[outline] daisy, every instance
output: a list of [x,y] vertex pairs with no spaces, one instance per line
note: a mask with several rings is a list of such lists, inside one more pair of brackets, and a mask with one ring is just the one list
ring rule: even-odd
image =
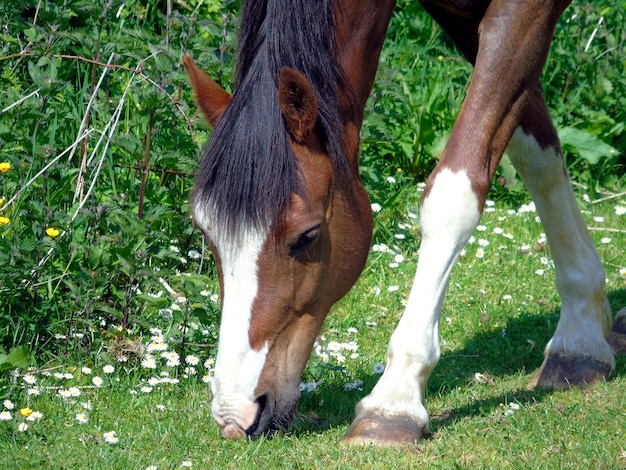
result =
[[103,436],[106,442],[110,444],[116,444],[119,442],[119,438],[116,435],[116,431],[110,431],[104,433]]
[[185,358],[185,362],[190,365],[194,366],[198,364],[199,364],[200,361],[198,357],[194,355],[187,355]]
[[168,344],[164,342],[156,342],[152,341],[154,342],[149,343],[147,347],[147,352],[149,353],[159,351],[166,351],[168,348]]
[[25,432],[28,428],[29,427],[27,423],[26,423],[23,422],[18,425],[18,431],[21,432]]
[[42,418],[44,414],[39,411],[34,411],[25,419],[28,421],[35,421]]
[[385,365],[382,363],[379,362],[374,364],[373,369],[374,373],[378,374],[382,374],[383,373],[385,369]]
[[81,424],[86,424],[88,421],[88,416],[84,413],[77,413],[76,416],[76,420]]
[[156,367],[156,362],[152,356],[147,355],[142,361],[141,364],[142,367],[148,369],[155,369]]
[[107,374],[112,374],[115,370],[114,366],[108,364],[103,367],[103,372]]
[[10,412],[8,411],[3,411],[1,412],[0,413],[0,421],[4,421],[11,420],[12,418],[12,416]]
[[308,392],[312,392],[313,391],[318,387],[318,383],[314,381],[310,381],[305,384],[306,389]]
[[25,383],[32,385],[36,384],[36,378],[31,374],[26,374],[22,378]]
[[103,379],[98,376],[94,376],[92,379],[92,383],[97,387],[101,387],[103,384]]
[[15,406],[14,403],[7,399],[3,401],[3,405],[7,410],[11,410],[14,409]]

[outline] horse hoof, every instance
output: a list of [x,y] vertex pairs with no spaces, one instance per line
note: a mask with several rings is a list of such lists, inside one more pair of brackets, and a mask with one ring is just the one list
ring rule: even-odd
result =
[[378,414],[374,414],[369,416],[361,418],[356,418],[351,425],[347,433],[342,442],[349,445],[371,445],[379,447],[404,446],[414,444],[429,434],[429,431],[422,426],[418,425],[413,419],[404,416],[386,417]]
[[607,380],[612,372],[612,366],[608,363],[587,357],[571,357],[560,355],[554,355],[545,359],[542,365],[529,384],[527,388],[541,387],[557,389],[566,389],[574,387],[583,387],[587,385],[592,385],[597,382]]
[[626,354],[626,308],[624,308],[618,312],[615,318],[611,332],[607,340],[616,354]]

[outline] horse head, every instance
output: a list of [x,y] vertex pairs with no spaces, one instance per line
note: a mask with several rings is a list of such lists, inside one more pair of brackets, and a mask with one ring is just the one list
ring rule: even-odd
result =
[[[274,94],[287,133],[297,179],[284,207],[272,217],[258,220],[236,217],[231,224],[218,215],[223,208],[211,206],[214,199],[202,197],[202,181],[197,181],[193,201],[193,218],[209,242],[217,264],[221,291],[221,322],[215,376],[212,385],[212,411],[225,436],[230,438],[255,437],[266,432],[286,427],[292,422],[300,395],[299,382],[317,335],[331,306],[350,289],[362,271],[370,245],[372,224],[369,201],[353,164],[345,175],[338,175],[327,152],[325,137],[319,126],[318,100],[310,81],[295,69],[282,68]],[[187,56],[184,60],[197,103],[210,125],[217,126],[231,102],[231,96],[199,69]],[[358,129],[347,126],[342,139],[344,149],[352,159],[358,158]]]

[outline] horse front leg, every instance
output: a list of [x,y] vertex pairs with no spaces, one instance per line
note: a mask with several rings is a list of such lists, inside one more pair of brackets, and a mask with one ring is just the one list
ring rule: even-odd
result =
[[423,235],[417,270],[405,312],[391,338],[388,348],[386,369],[373,391],[358,404],[355,419],[344,441],[360,444],[394,445],[414,442],[430,432],[428,416],[424,403],[424,395],[428,378],[440,358],[439,335],[439,323],[443,300],[450,272],[458,256],[477,224],[481,214],[481,206],[466,172],[442,168],[431,176],[420,214],[421,231]]
[[[387,353],[387,368],[372,392],[357,405],[356,416],[344,440],[349,443],[373,443],[379,445],[394,445],[415,442],[430,432],[428,415],[424,403],[426,383],[440,356],[438,331],[442,304],[450,272],[459,254],[479,220],[490,184],[503,152],[524,113],[530,94],[538,82],[557,19],[568,1],[529,0],[521,2],[494,0],[489,5],[472,37],[453,36],[457,42],[461,40],[474,41],[478,45],[474,71],[468,93],[438,166],[428,180],[420,215],[421,228],[423,237],[416,275],[405,312],[392,336]],[[447,27],[463,19],[460,13],[456,19],[447,18]],[[447,1],[442,11],[448,15],[450,6]]]

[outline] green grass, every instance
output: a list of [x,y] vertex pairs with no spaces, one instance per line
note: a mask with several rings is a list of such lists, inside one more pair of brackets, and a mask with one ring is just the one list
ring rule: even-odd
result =
[[[197,468],[416,468],[425,464],[437,468],[618,468],[626,467],[626,360],[619,356],[613,380],[589,389],[564,391],[526,390],[526,384],[542,360],[542,350],[558,319],[559,300],[553,288],[553,271],[544,247],[538,243],[542,232],[533,212],[520,213],[497,202],[481,221],[485,229],[475,232],[476,243],[470,244],[453,273],[442,322],[442,358],[429,383],[427,401],[434,436],[413,447],[401,449],[345,448],[338,444],[351,421],[355,403],[370,390],[378,377],[373,370],[374,363],[383,362],[387,341],[402,311],[415,266],[414,219],[396,220],[404,228],[391,231],[407,235],[402,241],[393,236],[387,242],[394,253],[373,252],[366,270],[353,291],[333,309],[320,338],[320,344],[355,341],[358,357],[347,357],[340,365],[332,355],[326,364],[315,354],[302,380],[318,380],[316,389],[304,392],[295,426],[288,432],[265,440],[234,442],[223,440],[211,416],[207,385],[202,380],[206,355],[201,356],[196,375],[181,376],[179,384],[155,384],[149,392],[140,389],[166,369],[173,378],[176,368],[166,367],[160,358],[156,370],[143,369],[131,356],[128,363],[114,363],[116,370],[111,376],[102,372],[106,360],[91,365],[91,374],[81,373],[81,363],[57,360],[50,372],[73,372],[73,379],[59,379],[36,372],[40,395],[27,395],[28,385],[19,377],[8,394],[15,407],[12,421],[0,421],[0,468],[148,468],[176,468],[188,460]],[[600,252],[607,263],[608,293],[614,309],[626,305],[625,215],[616,215],[615,206],[624,203],[624,197],[597,204],[581,203]],[[32,423],[18,416],[17,410],[26,406],[44,415]],[[81,392],[80,396],[65,400],[57,392],[75,385]],[[409,193],[398,210],[408,212],[418,193]],[[475,257],[480,239],[489,241],[482,258]],[[399,251],[407,258],[392,269],[388,265]],[[103,434],[114,430],[120,442],[108,444]],[[90,381],[96,374],[104,379],[103,387],[95,388]],[[360,381],[356,390],[345,390],[345,383]],[[80,424],[75,414],[86,413],[89,422]],[[17,430],[20,421],[30,425],[24,433]],[[399,291],[388,292],[388,286],[400,286]]]

